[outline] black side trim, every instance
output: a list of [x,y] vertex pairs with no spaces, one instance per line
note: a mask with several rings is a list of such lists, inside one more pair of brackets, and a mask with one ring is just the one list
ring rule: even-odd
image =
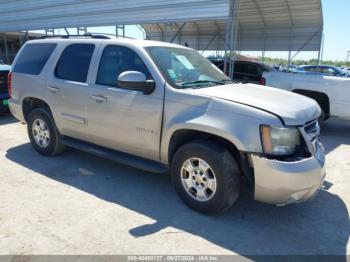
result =
[[[163,133],[164,118],[165,112],[165,102],[166,90],[165,92],[166,88],[166,82],[164,82],[163,89],[162,111],[162,115],[160,131],[159,142],[159,159],[161,159],[162,145],[163,139],[162,141]],[[170,166],[170,163],[169,164]]]
[[157,162],[139,157],[128,154],[110,149],[83,141],[68,137],[64,137],[63,142],[64,145],[98,156],[107,159],[121,163],[130,166],[134,167],[138,169],[153,173],[159,173],[161,174],[168,173],[169,168],[167,166]]

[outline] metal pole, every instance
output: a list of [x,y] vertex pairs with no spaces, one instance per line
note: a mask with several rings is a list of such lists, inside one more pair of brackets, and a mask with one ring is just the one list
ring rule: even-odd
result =
[[[237,51],[236,50],[236,42],[238,31],[239,12],[240,6],[240,0],[232,0],[234,16],[233,14],[233,24],[231,42],[231,48],[230,53],[233,52]],[[233,57],[234,58],[230,59],[230,72],[229,77],[232,79],[234,75],[234,68],[235,54],[233,53]]]
[[292,54],[292,31],[293,29],[293,33],[294,32],[293,28],[294,29],[292,25],[289,30],[289,46],[288,61],[288,66],[291,66]]
[[291,65],[292,57],[291,59],[292,54],[291,50],[289,50],[288,57],[288,66],[292,66]]
[[22,46],[23,42],[22,33],[23,32],[19,31],[19,45]]
[[234,30],[235,26],[233,21],[233,25],[231,29],[232,29],[230,33],[231,34],[230,41],[230,45],[229,52],[230,56],[229,67],[229,76],[232,80],[233,77],[234,63],[233,59],[234,61],[234,54],[233,41],[235,41],[234,38]]
[[324,40],[324,34],[322,34],[322,36],[319,50],[318,55],[318,63],[316,64],[320,65],[322,61],[323,52]]
[[262,51],[262,63],[264,63],[265,57],[265,51]]
[[266,33],[267,35],[266,31],[266,27],[264,27],[264,39],[263,44],[262,59],[262,63],[264,63],[265,58],[266,44]]
[[201,33],[199,27],[196,22],[193,22],[193,24],[196,29],[197,45],[197,49],[199,52],[200,46],[200,37]]
[[6,62],[8,64],[10,63],[9,60],[8,48],[7,43],[6,33],[4,33],[3,36],[5,47]]
[[231,31],[232,19],[228,19],[228,20],[226,24],[226,30],[225,43],[224,60],[224,72],[226,75],[227,71],[227,60],[229,45],[229,37],[230,39],[229,32]]
[[323,35],[322,43],[321,56],[321,64],[323,60],[324,50],[324,33]]

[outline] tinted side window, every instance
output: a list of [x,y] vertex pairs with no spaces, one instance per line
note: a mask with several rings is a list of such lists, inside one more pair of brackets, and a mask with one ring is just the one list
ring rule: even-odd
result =
[[61,56],[57,64],[55,71],[55,76],[58,78],[71,81],[80,82],[86,82],[88,72],[92,56],[94,51],[95,45],[91,44],[72,44],[66,47]]
[[337,74],[333,68],[325,67],[321,67],[323,68],[320,68],[321,73],[329,75],[334,76]]
[[253,64],[247,63],[245,67],[246,74],[254,75],[258,75],[258,70],[257,65]]
[[235,73],[245,73],[244,66],[242,63],[235,63],[234,65],[234,69]]
[[262,66],[258,65],[260,66],[257,66],[257,73],[258,75],[262,75],[264,72],[268,72],[272,71],[272,68],[270,68]]
[[304,70],[310,72],[318,72],[319,74],[320,70],[318,67],[311,66],[309,67],[305,67]]
[[39,43],[35,44],[28,44],[24,47],[19,56],[13,69],[13,72],[22,73],[26,74],[39,75],[53,51],[57,45],[53,43]]
[[122,73],[126,71],[138,71],[145,74],[147,79],[151,79],[151,76],[145,65],[141,59],[134,51],[127,47],[110,45],[105,48],[102,55],[100,63],[96,83],[99,84],[109,86],[117,87],[117,82],[118,76]]

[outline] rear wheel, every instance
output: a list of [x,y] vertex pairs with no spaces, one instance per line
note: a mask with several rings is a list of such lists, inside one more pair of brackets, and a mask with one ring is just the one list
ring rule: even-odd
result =
[[209,214],[217,213],[230,208],[237,199],[240,191],[240,172],[236,161],[230,152],[218,144],[210,141],[201,143],[197,142],[185,144],[178,149],[173,159],[171,167],[172,179],[179,194],[183,201],[189,206],[197,211]]
[[28,134],[31,142],[35,150],[42,155],[51,156],[60,154],[66,148],[62,143],[62,137],[59,133],[57,129],[53,119],[50,113],[47,109],[43,108],[38,108],[29,113],[28,120]]

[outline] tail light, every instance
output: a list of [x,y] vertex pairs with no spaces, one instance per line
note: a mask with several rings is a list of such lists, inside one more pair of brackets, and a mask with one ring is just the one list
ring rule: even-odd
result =
[[266,79],[263,77],[261,77],[259,81],[260,86],[261,85],[264,85],[265,87],[266,83]]
[[8,74],[7,83],[8,91],[10,98],[12,98],[11,94],[12,90],[12,72],[9,72]]

